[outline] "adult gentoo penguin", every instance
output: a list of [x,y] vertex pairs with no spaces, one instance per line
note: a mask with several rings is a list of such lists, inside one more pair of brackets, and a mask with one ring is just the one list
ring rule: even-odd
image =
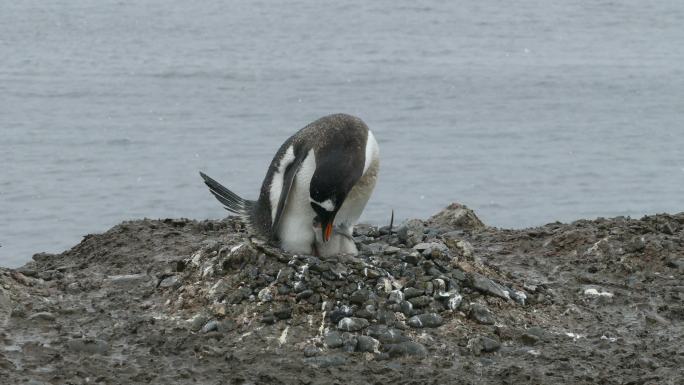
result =
[[228,210],[243,217],[254,232],[278,245],[284,250],[295,253],[329,255],[341,253],[358,254],[351,236],[353,230],[374,188],[379,170],[379,148],[372,133],[360,118],[344,114],[334,114],[319,119],[304,127],[284,142],[273,158],[263,182],[258,200],[254,201],[242,198],[203,173],[200,173],[211,192]]

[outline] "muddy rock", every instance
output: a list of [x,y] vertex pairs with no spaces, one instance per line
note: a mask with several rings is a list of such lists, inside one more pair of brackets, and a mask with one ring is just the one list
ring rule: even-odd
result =
[[154,384],[295,383],[319,384],[334,383],[505,383],[576,384],[675,383],[681,378],[681,342],[684,292],[681,277],[684,248],[684,214],[661,214],[637,219],[625,218],[582,220],[568,224],[554,223],[530,229],[510,230],[485,227],[467,207],[454,205],[427,221],[409,220],[390,233],[389,227],[358,226],[353,237],[360,255],[324,257],[292,255],[250,235],[239,218],[201,222],[184,219],[126,221],[104,233],[86,236],[82,242],[62,254],[40,254],[24,267],[14,270],[0,268],[0,383],[145,383]]
[[483,229],[485,226],[483,222],[479,219],[473,211],[464,205],[453,203],[438,213],[431,217],[428,221],[431,225],[453,229],[476,230]]

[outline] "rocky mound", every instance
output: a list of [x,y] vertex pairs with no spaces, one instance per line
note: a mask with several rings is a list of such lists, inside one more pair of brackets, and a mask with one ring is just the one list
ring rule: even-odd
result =
[[313,384],[384,383],[675,383],[682,378],[684,297],[684,214],[646,217],[641,220],[621,218],[548,225],[527,230],[502,230],[486,227],[471,210],[456,203],[427,221],[411,220],[394,229],[360,225],[354,234],[360,256],[318,257],[287,254],[247,235],[241,222],[231,218],[223,221],[145,220],[122,223],[104,234],[88,236],[74,248],[60,255],[39,254],[22,269],[0,271],[0,383],[108,384],[152,383],[156,384],[295,383]]

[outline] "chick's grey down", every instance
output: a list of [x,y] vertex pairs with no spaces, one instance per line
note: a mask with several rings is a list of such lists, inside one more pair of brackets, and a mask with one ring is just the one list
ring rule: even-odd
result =
[[325,256],[343,253],[356,255],[358,252],[352,238],[353,227],[357,222],[375,186],[379,169],[379,149],[373,134],[361,119],[347,114],[334,114],[319,119],[304,127],[284,142],[275,155],[269,167],[261,187],[259,197],[256,201],[243,199],[204,173],[200,173],[213,195],[230,211],[243,217],[252,231],[290,252]]

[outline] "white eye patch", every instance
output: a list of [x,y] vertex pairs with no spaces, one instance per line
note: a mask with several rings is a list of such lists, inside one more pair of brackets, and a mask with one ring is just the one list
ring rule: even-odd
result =
[[323,202],[318,202],[311,198],[310,199],[311,202],[330,212],[334,211],[335,207],[331,199],[328,199]]

